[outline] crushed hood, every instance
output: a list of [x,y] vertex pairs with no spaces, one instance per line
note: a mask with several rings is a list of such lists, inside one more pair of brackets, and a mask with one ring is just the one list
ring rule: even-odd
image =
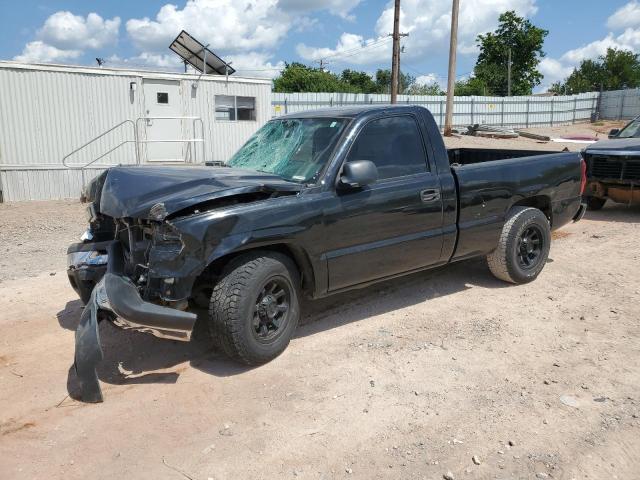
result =
[[[87,188],[87,192],[93,192],[95,196],[87,195],[87,200],[94,201],[99,197],[97,204],[99,211],[114,218],[128,217],[150,219],[158,219],[158,209],[164,217],[194,205],[216,199],[234,195],[258,192],[272,193],[300,191],[302,185],[286,181],[277,176],[250,170],[219,167],[130,166],[111,168],[92,182]],[[152,213],[151,208],[158,204],[162,204],[160,208],[156,207]]]

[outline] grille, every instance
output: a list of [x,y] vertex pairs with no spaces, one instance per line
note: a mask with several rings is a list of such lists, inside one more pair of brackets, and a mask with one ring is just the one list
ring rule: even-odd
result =
[[627,162],[624,174],[624,179],[640,180],[640,162]]
[[631,160],[621,159],[614,157],[594,157],[592,156],[590,160],[590,176],[596,178],[605,179],[628,180],[640,180],[640,160]]

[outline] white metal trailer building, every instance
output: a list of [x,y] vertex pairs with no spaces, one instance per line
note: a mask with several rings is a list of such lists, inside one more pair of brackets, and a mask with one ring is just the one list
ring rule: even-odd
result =
[[199,163],[225,160],[271,117],[271,81],[267,79],[242,78],[234,76],[187,74],[122,69],[51,65],[39,65],[0,61],[0,201],[11,201],[77,198],[83,183],[110,165],[159,162],[180,163]]

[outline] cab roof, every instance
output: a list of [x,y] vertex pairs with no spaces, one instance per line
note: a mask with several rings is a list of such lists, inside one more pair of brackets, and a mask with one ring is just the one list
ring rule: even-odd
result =
[[382,105],[355,105],[313,110],[309,110],[292,113],[277,117],[278,119],[295,118],[329,118],[334,117],[349,118],[353,118],[370,114],[375,114],[383,112],[393,113],[394,112],[404,112],[415,111],[419,109],[424,109],[424,107],[413,105],[395,105],[386,104]]

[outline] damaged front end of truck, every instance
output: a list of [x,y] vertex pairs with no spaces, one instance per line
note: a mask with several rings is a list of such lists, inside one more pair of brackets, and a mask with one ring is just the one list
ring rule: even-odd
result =
[[251,229],[241,215],[234,214],[233,207],[298,193],[301,186],[284,180],[274,175],[229,168],[196,167],[116,167],[108,170],[91,182],[83,192],[82,201],[86,202],[89,227],[79,242],[69,247],[67,272],[71,285],[86,305],[76,331],[75,366],[83,401],[100,403],[103,399],[96,370],[103,356],[98,327],[100,321],[107,320],[122,328],[150,333],[158,337],[189,342],[197,317],[191,309],[205,271],[211,262],[241,247],[251,236]]

